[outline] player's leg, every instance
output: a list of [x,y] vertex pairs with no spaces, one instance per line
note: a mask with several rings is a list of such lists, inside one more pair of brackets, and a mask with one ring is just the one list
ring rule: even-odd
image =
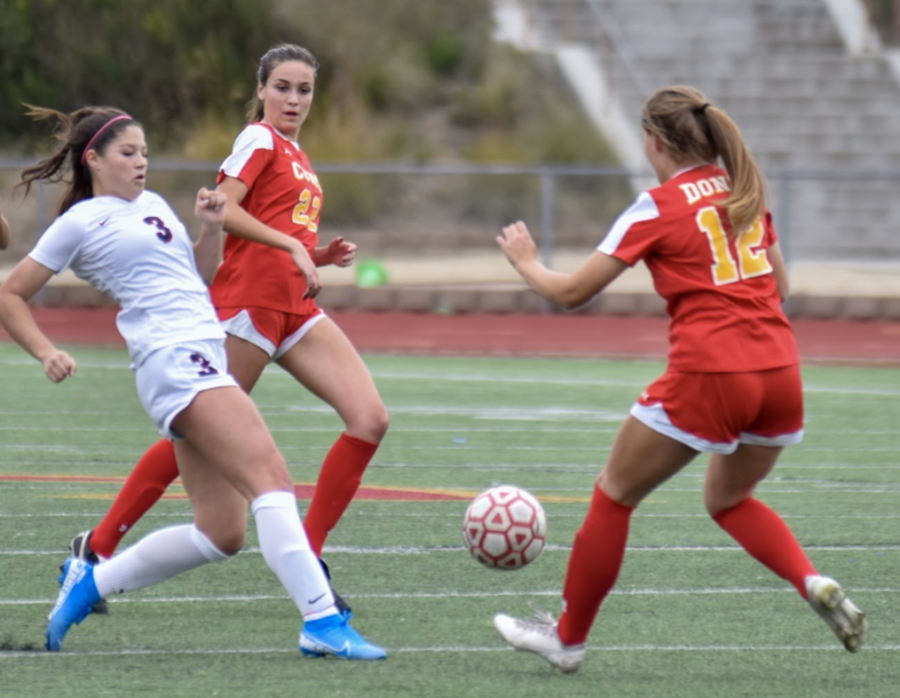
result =
[[866,630],[865,616],[847,597],[840,585],[832,579],[819,574],[788,526],[776,512],[753,496],[756,485],[771,472],[782,448],[743,443],[732,455],[713,454],[709,463],[704,491],[706,506],[712,518],[752,556],[780,577],[790,582],[828,624],[850,652],[857,652],[862,646]]
[[563,590],[563,613],[555,626],[549,616],[536,621],[524,621],[503,615],[495,617],[494,622],[501,635],[517,649],[538,653],[564,672],[576,671],[582,663],[586,639],[601,604],[615,584],[624,556],[631,515],[634,509],[649,492],[683,468],[696,456],[697,451],[652,429],[630,415],[619,432],[606,466],[598,477],[589,511],[575,538]]
[[104,518],[94,529],[77,534],[73,539],[71,546],[73,556],[96,563],[102,558],[107,559],[111,557],[126,534],[159,499],[168,487],[178,476],[178,468],[172,443],[166,439],[161,439],[148,449],[134,467]]
[[78,558],[71,558],[65,563],[61,589],[56,606],[48,617],[47,650],[58,651],[72,623],[80,623],[99,599],[157,584],[203,564],[221,561],[238,552],[242,546],[246,525],[246,501],[221,474],[204,463],[188,444],[179,441],[178,451],[183,480],[195,513],[195,523],[169,527],[154,531],[111,559],[95,565]]
[[190,406],[177,416],[173,426],[202,457],[204,461],[216,469],[251,505],[264,558],[296,604],[305,621],[300,644],[304,653],[317,656],[332,654],[351,659],[380,659],[386,655],[382,649],[367,642],[350,627],[334,606],[334,598],[316,555],[312,552],[301,521],[288,469],[259,413],[246,393],[237,388],[224,388],[199,393]]
[[312,500],[304,521],[314,551],[320,555],[327,535],[333,529],[356,494],[364,472],[389,427],[389,417],[371,375],[355,348],[336,324],[328,318],[319,316],[302,338],[277,357],[277,363],[314,394],[334,408],[345,424],[345,430],[331,448],[322,465]]

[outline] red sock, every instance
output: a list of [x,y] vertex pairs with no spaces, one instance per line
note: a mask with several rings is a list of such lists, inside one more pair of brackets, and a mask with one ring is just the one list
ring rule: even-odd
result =
[[713,519],[741,545],[749,554],[776,574],[794,585],[802,596],[806,600],[805,576],[817,574],[816,570],[789,528],[777,513],[758,500],[750,497],[731,508],[715,515]]
[[601,604],[614,585],[619,573],[624,556],[632,508],[621,504],[612,499],[596,486],[590,508],[581,529],[577,532],[568,566],[563,592],[563,612],[559,620],[558,633],[563,644],[570,645],[581,644],[585,642]]
[[360,485],[363,474],[379,445],[356,438],[343,433],[334,444],[324,460],[304,523],[312,550],[320,557],[327,535],[335,527],[352,500]]
[[93,529],[90,540],[90,547],[96,554],[107,558],[111,557],[128,530],[157,502],[167,488],[179,475],[173,444],[164,438],[149,448],[135,466],[107,514],[99,525]]

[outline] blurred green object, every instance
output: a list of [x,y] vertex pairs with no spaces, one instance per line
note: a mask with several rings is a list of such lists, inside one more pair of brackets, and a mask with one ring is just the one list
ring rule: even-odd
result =
[[385,285],[388,281],[388,276],[386,271],[382,264],[375,260],[369,260],[358,263],[356,270],[356,283],[359,288],[370,288]]

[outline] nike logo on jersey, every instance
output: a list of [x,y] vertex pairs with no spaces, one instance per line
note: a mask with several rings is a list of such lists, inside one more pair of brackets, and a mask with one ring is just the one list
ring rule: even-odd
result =
[[109,216],[101,222],[99,224],[100,227],[102,227],[110,220],[110,216]]

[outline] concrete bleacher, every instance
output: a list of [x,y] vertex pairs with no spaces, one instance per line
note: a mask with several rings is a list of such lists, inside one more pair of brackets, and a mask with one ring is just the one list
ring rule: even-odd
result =
[[[808,176],[790,183],[791,252],[800,260],[820,261],[900,259],[900,238],[895,231],[900,219],[900,199],[895,193],[900,182],[900,86],[887,57],[880,50],[850,52],[842,37],[841,28],[823,0],[523,0],[515,3],[537,38],[532,48],[550,52],[561,46],[580,46],[591,50],[611,98],[631,121],[637,138],[639,110],[649,93],[668,84],[691,84],[703,90],[712,102],[728,111],[740,126],[751,149],[767,172],[802,171]],[[875,171],[884,176],[857,179],[856,175]]]
[[[810,176],[788,180],[790,211],[776,210],[782,199],[775,197],[773,209],[789,258],[792,294],[786,309],[795,317],[900,321],[900,197],[894,193],[900,183],[900,88],[886,60],[879,53],[851,54],[823,0],[495,0],[500,4],[516,4],[540,37],[531,48],[549,53],[560,46],[581,46],[593,54],[604,88],[623,111],[633,142],[640,143],[638,112],[650,90],[669,84],[694,84],[735,118],[756,155],[767,171],[805,172]],[[321,269],[325,286],[319,300],[324,308],[345,309],[499,313],[548,311],[549,307],[524,286],[497,249],[466,253],[460,244],[456,250],[403,256],[388,252],[381,257],[389,282],[374,288],[357,287],[353,270]],[[662,315],[665,307],[652,288],[646,268],[641,265],[625,274],[582,312],[595,313]],[[53,280],[37,301],[48,305],[99,305],[111,302],[67,273]],[[573,271],[599,238],[595,237],[578,249],[556,249],[551,266],[562,271]],[[844,171],[894,173],[896,177],[837,176]],[[17,250],[7,253],[6,262],[28,251],[22,239]],[[10,268],[0,266],[0,281]]]

